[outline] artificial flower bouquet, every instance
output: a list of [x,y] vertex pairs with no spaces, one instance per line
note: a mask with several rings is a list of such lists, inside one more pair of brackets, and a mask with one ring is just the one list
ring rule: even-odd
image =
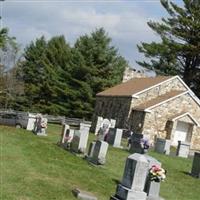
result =
[[153,165],[149,171],[149,176],[151,181],[160,182],[165,180],[166,178],[166,170],[157,165]]

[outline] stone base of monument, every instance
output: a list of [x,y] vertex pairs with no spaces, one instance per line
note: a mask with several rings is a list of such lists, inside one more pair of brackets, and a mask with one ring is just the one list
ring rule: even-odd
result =
[[146,200],[166,200],[164,198],[160,197],[148,196]]
[[111,197],[112,198],[121,200],[121,199],[125,200],[123,199],[128,200],[146,200],[147,194],[145,192],[133,190],[126,187],[120,184],[118,184],[116,192],[116,195]]
[[47,134],[45,133],[34,133],[38,136],[47,136]]
[[78,199],[87,200],[98,200],[97,197],[96,197],[92,194],[90,193],[76,188],[76,190],[75,188],[72,192],[76,198],[77,197]]

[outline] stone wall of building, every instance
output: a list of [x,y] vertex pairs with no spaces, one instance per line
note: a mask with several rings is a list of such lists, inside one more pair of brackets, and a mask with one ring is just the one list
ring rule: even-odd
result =
[[137,69],[127,67],[124,72],[123,77],[123,78],[122,82],[126,82],[131,79],[134,78],[139,78],[146,77],[145,72],[144,74],[144,70],[135,70]]
[[111,119],[116,119],[116,127],[119,128],[124,128],[126,125],[129,112],[130,108],[131,102],[132,97],[123,97],[107,96],[109,97],[103,96],[97,96],[96,98],[96,102],[95,109],[93,117],[93,123],[91,124],[94,124],[98,116],[103,116],[101,117]]
[[135,133],[142,133],[144,122],[145,114],[146,114],[145,112],[133,110],[129,118],[129,124],[130,130],[131,130]]
[[[152,109],[150,113],[146,113],[144,121],[143,132],[143,133],[151,135],[151,139],[153,140],[155,135],[158,137],[164,138],[168,137],[167,129],[168,131],[167,121],[173,117],[176,114],[184,112],[189,112],[200,124],[200,108],[198,104],[193,100],[189,94],[185,94],[183,95]],[[191,148],[196,149],[200,149],[200,128],[194,126],[191,141]]]
[[131,108],[133,108],[133,107],[148,101],[157,97],[173,90],[177,90],[186,91],[187,89],[183,85],[178,78],[175,78],[175,79],[165,82],[158,86],[141,93],[142,94],[136,95],[139,97],[138,99],[134,98],[132,99]]

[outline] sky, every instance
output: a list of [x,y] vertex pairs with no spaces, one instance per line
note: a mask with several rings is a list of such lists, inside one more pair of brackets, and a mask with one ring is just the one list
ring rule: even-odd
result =
[[128,61],[131,67],[139,68],[138,67],[135,61],[144,59],[143,55],[138,52],[137,45],[141,42],[159,41],[159,37],[148,27],[147,23],[149,20],[158,21],[164,16],[168,16],[166,12],[162,7],[159,0],[78,0],[71,1],[65,0],[7,0],[1,3],[1,14],[2,18],[1,22],[3,27],[8,27],[10,35],[16,37],[17,41],[21,46],[23,48],[39,37],[43,35],[48,39],[57,35],[64,35],[67,41],[72,45],[73,45],[77,38],[82,35],[91,33],[93,31],[97,28],[103,27],[112,39],[112,44],[118,49],[120,54]]

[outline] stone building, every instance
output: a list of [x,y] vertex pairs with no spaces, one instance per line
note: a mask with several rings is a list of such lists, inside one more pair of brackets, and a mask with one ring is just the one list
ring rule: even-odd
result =
[[123,77],[123,78],[122,82],[126,82],[131,79],[133,78],[137,78],[146,77],[144,70],[137,70],[133,68],[127,67],[126,68],[124,72]]
[[191,149],[200,149],[200,101],[179,76],[168,77],[164,76],[135,78],[99,93],[96,96],[96,103],[93,121],[93,125],[98,115],[109,119],[116,119],[116,127],[121,128],[127,128],[132,130],[133,132],[146,134],[151,138],[152,142],[158,137],[169,139],[171,140],[173,145],[176,146],[178,141],[179,140],[191,142]]

